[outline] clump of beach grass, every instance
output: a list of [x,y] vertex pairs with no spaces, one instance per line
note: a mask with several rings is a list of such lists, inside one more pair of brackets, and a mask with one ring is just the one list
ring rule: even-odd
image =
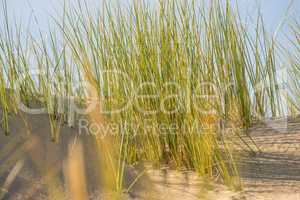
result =
[[[256,35],[250,35],[240,19],[237,11],[233,9],[228,1],[224,4],[219,1],[212,1],[205,10],[198,1],[191,1],[183,3],[179,1],[159,1],[154,8],[145,2],[133,1],[127,12],[119,8],[112,8],[109,3],[104,4],[102,12],[95,17],[91,15],[88,6],[85,4],[65,14],[64,26],[59,24],[77,67],[84,72],[88,72],[95,83],[104,110],[114,111],[118,113],[109,113],[104,115],[109,121],[119,124],[131,124],[143,126],[127,127],[120,135],[126,134],[126,161],[131,164],[142,160],[151,161],[157,164],[169,164],[179,169],[186,168],[195,169],[199,174],[213,176],[217,170],[226,182],[231,183],[230,178],[238,174],[231,154],[226,147],[228,142],[220,137],[223,133],[220,125],[228,123],[246,129],[250,126],[252,120],[269,116],[279,116],[281,112],[280,99],[276,74],[276,49],[275,40],[267,38],[262,21],[258,20]],[[146,123],[150,123],[150,129],[145,129]],[[163,131],[160,126],[167,127]],[[131,105],[127,106],[129,100]]]
[[[5,11],[6,25],[0,36],[0,64],[4,67],[0,68],[0,106],[2,110],[1,126],[9,133],[8,120],[9,112],[17,110],[17,99],[14,95],[15,90],[20,92],[19,99],[29,104],[34,98],[45,107],[50,119],[53,141],[59,140],[60,128],[65,121],[71,126],[75,122],[70,99],[74,97],[86,101],[85,95],[90,92],[88,85],[94,88],[100,108],[89,114],[91,123],[117,124],[120,128],[115,131],[108,130],[96,134],[107,135],[108,139],[94,137],[99,147],[99,154],[104,154],[106,169],[112,170],[112,180],[108,185],[119,194],[123,190],[122,186],[125,165],[143,162],[149,162],[157,166],[167,165],[177,169],[194,170],[201,176],[218,177],[226,184],[232,186],[239,185],[237,168],[231,145],[233,138],[226,137],[226,127],[234,127],[238,136],[250,127],[253,120],[269,117],[281,116],[283,112],[278,86],[277,71],[277,49],[276,40],[267,36],[262,19],[258,16],[257,24],[254,34],[245,26],[237,9],[232,7],[229,1],[212,0],[207,5],[195,0],[185,1],[169,0],[157,2],[153,5],[143,1],[132,1],[128,8],[114,7],[105,1],[97,13],[91,12],[87,2],[65,6],[63,16],[54,20],[58,29],[48,31],[48,40],[41,33],[38,39],[25,34],[25,43],[19,28],[13,34]],[[32,64],[37,70],[38,77],[32,75]],[[66,107],[59,104],[60,99],[67,100]],[[5,2],[2,10],[7,11]],[[7,88],[11,89],[8,97]]]

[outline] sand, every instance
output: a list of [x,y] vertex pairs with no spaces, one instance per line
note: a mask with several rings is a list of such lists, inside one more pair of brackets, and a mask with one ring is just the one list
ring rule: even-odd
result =
[[[262,151],[256,155],[248,154],[243,154],[239,162],[243,187],[241,192],[233,191],[218,183],[199,179],[194,172],[178,172],[167,169],[155,170],[144,166],[135,168],[127,165],[125,186],[130,184],[143,170],[146,172],[128,194],[124,195],[124,199],[171,199],[175,200],[183,199],[192,200],[196,199],[227,200],[247,199],[252,200],[260,199],[265,200],[295,200],[300,199],[300,117],[292,119],[271,120],[256,124],[249,130],[249,134]],[[78,136],[78,127],[70,127],[63,125],[61,131],[62,137],[56,144],[50,141],[50,127],[47,115],[29,115],[22,113],[23,117],[11,115],[10,120],[11,133],[9,137],[4,136],[3,131],[0,127],[0,183],[4,199],[14,200],[19,199],[47,199],[47,180],[59,182],[58,189],[65,190],[64,165],[67,157],[69,144],[81,140],[85,149],[89,149],[93,144],[90,137],[85,135]],[[102,176],[94,169],[95,155],[92,150],[86,150],[84,154],[86,163],[88,188],[90,199],[110,199],[109,194],[103,194],[97,189],[100,184],[95,177]],[[24,119],[28,122],[25,126]]]
[[248,157],[244,157],[241,162],[241,174],[244,184],[244,192],[247,199],[252,200],[296,200],[300,199],[300,119],[299,117],[295,119],[287,119],[271,120],[264,123],[255,125],[250,131],[250,134],[253,138],[261,150],[261,152],[255,156]]

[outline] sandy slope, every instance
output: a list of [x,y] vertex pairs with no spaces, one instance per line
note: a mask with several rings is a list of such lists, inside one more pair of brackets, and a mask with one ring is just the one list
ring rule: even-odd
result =
[[[218,199],[222,200],[239,199],[245,199],[254,200],[259,199],[266,200],[281,199],[300,200],[300,117],[295,120],[274,120],[263,123],[257,124],[250,130],[250,134],[261,149],[261,153],[254,156],[247,155],[242,157],[240,161],[241,174],[244,186],[244,191],[240,193],[236,193],[229,191],[226,187],[198,179],[194,173],[180,173],[169,170],[156,170],[146,169],[147,175],[142,178],[132,190],[129,195],[124,196],[125,199],[185,199],[189,200],[204,199]],[[7,188],[5,199],[45,199],[46,190],[45,177],[57,177],[56,181],[62,183],[60,188],[64,189],[64,181],[63,168],[69,143],[74,141],[74,134],[78,127],[70,128],[65,125],[62,128],[62,137],[58,144],[54,144],[49,140],[50,128],[47,115],[23,115],[28,122],[26,126],[20,116],[10,116],[10,124],[12,128],[10,137],[4,137],[2,128],[0,131],[0,185],[3,186],[9,174],[12,178],[12,171],[17,171],[18,167],[16,164],[19,160],[25,160],[24,166],[13,180],[11,185]],[[91,199],[101,199],[95,189],[95,185],[99,184],[95,179],[97,172],[93,166],[95,156],[92,151],[88,150],[84,153],[86,161],[88,188],[91,194]],[[139,170],[127,166],[126,185],[130,184],[134,178],[138,175]],[[82,140],[85,147],[91,147],[92,143],[89,137],[83,136],[78,138]],[[30,129],[31,135],[26,134],[26,127]],[[104,199],[111,199],[107,195]]]
[[253,138],[261,150],[261,153],[257,154],[256,156],[243,158],[241,163],[242,167],[242,176],[244,180],[245,190],[245,196],[250,200],[296,200],[300,199],[300,118],[295,119],[285,119],[269,121],[262,124],[257,124],[250,130],[250,134]]

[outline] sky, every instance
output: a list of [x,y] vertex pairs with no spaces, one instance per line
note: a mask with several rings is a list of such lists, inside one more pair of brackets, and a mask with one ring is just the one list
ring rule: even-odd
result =
[[[293,20],[298,20],[300,23],[300,0],[232,0],[232,4],[235,5],[237,1],[241,13],[245,18],[250,26],[254,24],[253,19],[251,23],[251,17],[255,17],[257,13],[258,6],[260,6],[262,15],[263,15],[266,26],[269,33],[272,33],[277,30],[277,29],[286,16],[288,22],[293,22]],[[29,28],[30,32],[33,34],[38,33],[38,29],[47,30],[49,24],[54,23],[51,20],[51,16],[56,16],[62,14],[62,5],[65,0],[5,0],[7,1],[9,16],[11,21],[15,21],[21,23],[27,27],[28,22],[31,22]],[[287,25],[282,27],[281,32],[278,37],[283,41],[285,41],[287,37],[292,37],[288,33],[288,29]],[[85,0],[89,5],[93,5],[93,9],[94,8],[100,7],[102,0]],[[37,19],[38,25],[34,24],[32,19],[33,15]],[[131,0],[118,0],[125,5]],[[0,12],[0,22],[4,22],[3,21],[3,16]],[[67,0],[71,2],[75,2],[79,0]],[[158,0],[147,0],[154,2]],[[1,23],[0,27],[4,25]]]
[[[243,19],[246,19],[247,25],[254,28],[256,22],[255,19],[259,6],[265,23],[266,28],[271,36],[278,28],[283,21],[285,25],[281,26],[281,28],[277,37],[278,41],[280,41],[283,46],[290,47],[289,39],[293,39],[294,36],[290,33],[288,23],[292,23],[297,20],[300,24],[300,0],[230,0],[233,6],[238,2],[238,7]],[[63,9],[63,3],[65,0],[7,0],[8,12],[11,23],[15,21],[19,24],[20,22],[25,27],[29,27],[30,33],[34,36],[39,34],[39,30],[47,32],[48,28],[53,22],[51,16],[58,17],[56,16],[61,16]],[[92,8],[100,8],[102,0],[66,0],[72,2],[76,3],[76,1],[86,1],[88,5],[92,5]],[[3,29],[3,24],[4,16],[0,8],[0,29]],[[131,0],[118,0],[124,5],[128,4]],[[146,1],[156,2],[159,0],[147,0]],[[38,22],[33,23],[33,18]],[[202,0],[207,2],[211,0]],[[4,5],[0,3],[1,6]],[[113,1],[117,0],[110,0]]]

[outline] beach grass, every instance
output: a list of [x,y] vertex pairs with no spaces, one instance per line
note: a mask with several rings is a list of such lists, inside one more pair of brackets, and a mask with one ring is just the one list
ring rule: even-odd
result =
[[[118,126],[116,130],[101,130],[94,134],[99,148],[99,154],[105,154],[105,170],[111,169],[110,184],[114,191],[121,192],[125,165],[148,162],[156,166],[168,166],[180,170],[194,170],[202,177],[220,177],[223,182],[230,186],[237,186],[239,174],[232,148],[232,138],[228,137],[227,128],[233,127],[237,135],[244,134],[254,120],[283,116],[282,98],[280,94],[277,63],[278,59],[277,41],[266,33],[265,26],[261,17],[257,15],[257,24],[254,30],[246,26],[237,9],[231,6],[230,1],[212,0],[207,6],[196,0],[185,1],[169,0],[156,2],[154,6],[144,1],[132,1],[127,9],[106,3],[95,13],[91,11],[88,4],[79,2],[75,5],[65,6],[63,15],[53,19],[56,29],[47,31],[47,37],[40,31],[40,38],[34,38],[19,27],[11,27],[8,17],[6,3],[2,2],[5,19],[5,25],[0,34],[0,88],[0,105],[2,112],[1,126],[9,136],[8,120],[10,113],[17,112],[19,99],[28,107],[34,98],[45,107],[50,119],[53,142],[59,140],[60,128],[65,121],[70,127],[76,122],[71,100],[75,98],[82,100],[84,105],[90,103],[87,94],[92,93],[99,105],[89,115],[91,123]],[[299,96],[299,55],[293,65],[292,79]],[[291,101],[295,107],[299,109],[299,101]],[[61,106],[61,99],[67,102],[66,106]],[[294,44],[299,46],[299,36]],[[15,91],[20,92],[17,97]]]

